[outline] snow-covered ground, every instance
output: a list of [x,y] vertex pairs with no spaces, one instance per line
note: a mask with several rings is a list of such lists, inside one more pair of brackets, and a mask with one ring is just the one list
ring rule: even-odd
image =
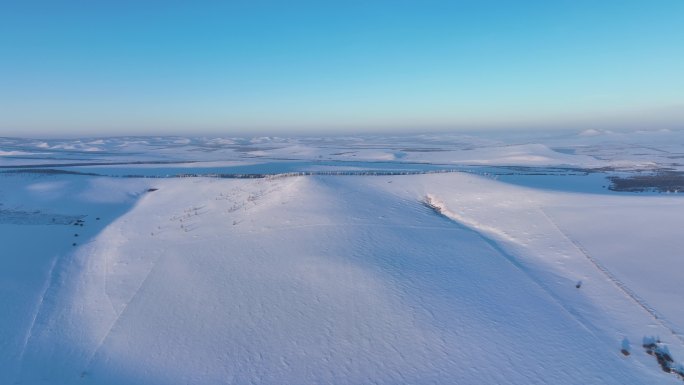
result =
[[105,164],[118,162],[129,163],[128,167],[138,167],[146,163],[199,162],[193,166],[235,165],[234,160],[244,164],[271,163],[275,161],[325,161],[427,163],[458,165],[567,166],[591,168],[650,169],[658,167],[684,170],[684,131],[648,131],[618,132],[588,130],[579,132],[511,133],[434,134],[391,136],[325,137],[267,137],[245,138],[223,137],[123,137],[76,139],[42,139],[0,138],[0,167],[52,164]]
[[[681,236],[684,208],[680,194],[609,192],[604,174],[572,170],[620,168],[620,172],[641,173],[645,166],[678,170],[679,132],[613,133],[596,131],[536,138],[451,135],[357,138],[119,138],[64,140],[26,140],[3,138],[0,145],[0,210],[0,305],[0,370],[4,383],[30,384],[417,383],[577,384],[584,383],[681,383],[682,378],[664,371],[641,344],[659,338],[657,351],[674,359],[669,365],[679,371],[684,360],[683,265]],[[263,173],[325,171],[401,170],[415,163],[529,167],[521,174],[455,172],[419,175],[345,175],[271,176],[257,179],[104,177],[63,172],[112,169],[134,174],[157,168],[159,177],[172,170],[248,169]],[[548,175],[548,167],[565,167],[567,171]]]

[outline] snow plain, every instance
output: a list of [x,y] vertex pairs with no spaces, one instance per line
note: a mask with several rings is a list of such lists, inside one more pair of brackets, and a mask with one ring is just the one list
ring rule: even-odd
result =
[[[3,384],[203,384],[286,383],[469,384],[681,383],[681,377],[664,371],[641,345],[645,338],[660,338],[660,348],[673,358],[672,368],[680,368],[684,355],[682,299],[682,199],[679,194],[618,192],[605,189],[607,171],[630,175],[661,169],[677,172],[684,149],[679,132],[617,133],[597,132],[549,136],[500,137],[449,135],[407,137],[330,138],[115,138],[37,141],[9,138],[0,139],[0,234],[3,250],[0,260],[0,370]],[[107,176],[106,169],[150,174],[153,178]],[[246,166],[254,178],[225,178],[230,172],[243,174]]]

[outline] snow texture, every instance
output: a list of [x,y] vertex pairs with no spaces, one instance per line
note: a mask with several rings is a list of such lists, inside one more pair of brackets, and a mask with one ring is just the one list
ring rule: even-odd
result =
[[[619,172],[640,172],[643,163],[673,167],[678,132],[619,134],[599,131],[532,139],[437,135],[416,137],[332,138],[112,138],[69,140],[0,139],[1,161],[8,171],[0,173],[0,234],[3,251],[0,260],[0,371],[5,384],[158,384],[395,383],[600,384],[682,383],[676,372],[684,356],[681,272],[681,195],[609,192],[598,179],[570,169],[630,165]],[[61,173],[54,170],[122,168],[132,171],[177,168],[263,167],[265,175],[275,160],[288,157],[300,162],[287,165],[288,174],[251,179],[191,178],[125,178]],[[296,171],[327,170],[367,174],[373,160],[396,162],[381,167],[397,171],[409,162],[535,167],[539,175],[527,178],[519,169],[509,176],[488,172],[455,172],[405,175],[293,175]],[[639,148],[628,141],[646,137],[652,142]],[[549,174],[548,168],[562,166],[569,172]],[[320,156],[333,163],[316,164]],[[83,161],[68,160],[78,152]],[[52,154],[26,157],[27,152]]]

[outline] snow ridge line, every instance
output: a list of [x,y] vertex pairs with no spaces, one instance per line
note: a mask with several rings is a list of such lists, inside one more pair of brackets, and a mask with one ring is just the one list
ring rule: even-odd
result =
[[17,376],[21,375],[23,364],[24,356],[33,333],[37,319],[42,310],[45,299],[54,279],[54,270],[60,258],[58,253],[53,259],[50,266],[45,283],[43,288],[29,327],[24,338],[23,346],[18,357],[18,369]]
[[[145,276],[145,277],[132,296],[124,306],[121,311],[117,313],[114,309],[115,317],[107,331],[98,343],[89,357],[85,366],[81,374],[82,377],[87,374],[88,370],[92,365],[97,355],[114,328],[123,316],[129,306],[138,295],[142,288],[144,287],[152,273],[155,269],[161,257],[165,253],[160,253],[155,260],[152,266]],[[111,299],[106,292],[105,296],[112,305]],[[105,281],[107,276],[105,273]]]
[[566,306],[563,301],[551,288],[538,278],[516,258],[502,247],[496,240],[487,236],[483,232],[478,231],[477,227],[462,223],[457,219],[461,216],[456,215],[452,216],[454,213],[449,210],[443,202],[435,199],[432,195],[428,194],[422,203],[439,215],[474,232],[505,259],[509,263],[526,276],[545,293],[562,309],[585,330],[598,339],[602,339],[598,330],[579,313],[570,307]]
[[677,332],[668,320],[659,314],[656,310],[640,297],[623,282],[619,279],[597,260],[589,254],[589,252],[576,240],[568,236],[552,218],[542,208],[538,208],[541,212],[550,223],[569,241],[586,257],[588,261],[622,292],[636,304],[652,316],[656,322],[666,329],[681,342],[684,343],[684,338],[681,334]]

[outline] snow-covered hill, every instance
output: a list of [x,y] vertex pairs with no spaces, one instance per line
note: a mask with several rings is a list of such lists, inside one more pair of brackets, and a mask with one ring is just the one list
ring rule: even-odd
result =
[[676,194],[605,193],[600,186],[573,193],[555,189],[539,189],[466,173],[378,176],[276,176],[254,179],[182,178],[113,178],[41,172],[0,174],[0,234],[3,250],[0,260],[0,345],[1,382],[11,384],[113,384],[376,383],[619,384],[682,383],[677,375],[662,371],[652,350],[650,355],[641,345],[660,339],[653,350],[674,360],[668,366],[680,371],[684,355],[681,272],[681,197]]

